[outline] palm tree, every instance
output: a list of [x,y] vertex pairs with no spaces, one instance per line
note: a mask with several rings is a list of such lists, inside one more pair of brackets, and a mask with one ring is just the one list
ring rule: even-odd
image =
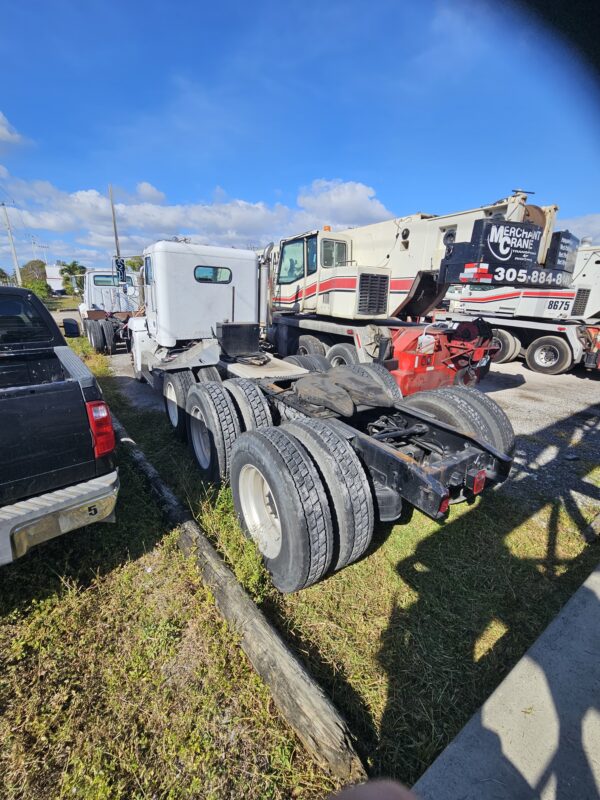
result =
[[74,260],[69,263],[62,266],[60,272],[66,294],[74,294],[74,282],[72,278],[85,274],[86,267],[82,265],[76,260]]

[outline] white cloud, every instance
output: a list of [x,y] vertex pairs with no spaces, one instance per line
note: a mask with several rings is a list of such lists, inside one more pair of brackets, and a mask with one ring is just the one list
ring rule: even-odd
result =
[[[200,242],[232,246],[261,245],[282,237],[328,224],[339,229],[377,221],[391,217],[391,213],[376,196],[375,189],[360,182],[318,179],[299,191],[295,206],[231,198],[218,186],[212,202],[169,204],[162,192],[148,182],[139,182],[134,195],[118,190],[119,201],[115,205],[122,251],[128,254],[140,253],[144,247],[156,240],[182,234]],[[46,181],[27,181],[10,176],[6,172],[3,182],[19,210],[10,209],[14,229],[34,233],[39,240],[60,240],[60,250],[50,243],[52,257],[69,257],[65,250],[71,240],[74,253],[86,263],[106,261],[114,250],[110,205],[107,197],[94,189],[84,189],[73,192],[64,192]]]
[[9,122],[6,116],[0,111],[0,143],[12,145],[23,142],[23,136],[15,130],[13,126]]
[[159,203],[165,200],[165,194],[148,182],[139,182],[136,187],[137,194],[140,199],[144,201]]
[[568,219],[560,220],[560,229],[568,229],[581,239],[585,236],[592,237],[593,243],[600,244],[600,213],[596,213]]

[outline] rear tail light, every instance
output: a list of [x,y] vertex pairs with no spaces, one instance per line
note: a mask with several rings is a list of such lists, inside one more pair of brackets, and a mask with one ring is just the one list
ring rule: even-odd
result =
[[478,471],[474,478],[473,485],[473,493],[478,494],[483,490],[485,486],[486,476],[486,471],[482,469],[483,470]]
[[450,499],[449,495],[446,495],[441,501],[439,506],[438,513],[441,514],[446,514],[448,511],[450,503]]
[[95,458],[99,458],[112,452],[115,448],[115,435],[109,409],[106,403],[102,401],[92,401],[86,403],[87,412],[91,430],[93,435],[94,453]]

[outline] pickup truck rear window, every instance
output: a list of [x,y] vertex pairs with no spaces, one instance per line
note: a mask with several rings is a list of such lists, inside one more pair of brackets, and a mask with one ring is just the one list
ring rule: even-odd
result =
[[0,344],[39,342],[48,342],[53,340],[53,334],[27,297],[20,295],[9,295],[3,294],[0,298]]

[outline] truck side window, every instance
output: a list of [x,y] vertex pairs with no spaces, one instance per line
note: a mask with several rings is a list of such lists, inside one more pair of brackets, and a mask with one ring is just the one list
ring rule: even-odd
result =
[[318,237],[314,236],[307,239],[307,275],[313,275],[317,270],[317,238]]
[[323,267],[334,267],[346,265],[347,260],[347,247],[346,242],[338,241],[330,239],[322,239],[322,249],[321,258]]
[[144,263],[145,269],[144,268],[145,281],[146,285],[151,285],[153,280],[152,262],[151,257],[145,257]]
[[195,266],[194,273],[195,280],[202,283],[227,284],[231,282],[232,278],[232,273],[230,269],[225,267],[199,266]]
[[286,243],[283,248],[280,261],[277,284],[289,284],[304,278],[304,240],[297,240],[295,241]]

